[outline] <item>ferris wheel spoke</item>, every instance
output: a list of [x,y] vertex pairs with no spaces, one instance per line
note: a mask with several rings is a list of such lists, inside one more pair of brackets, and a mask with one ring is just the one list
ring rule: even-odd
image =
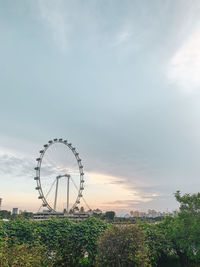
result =
[[45,197],[46,198],[47,198],[51,191],[56,181],[56,179],[55,179],[52,184],[50,188]]
[[[82,195],[82,198],[85,204],[90,211],[90,208],[86,201],[84,197]],[[71,179],[74,185],[79,192],[78,188],[72,178],[71,176]]]
[[77,197],[77,193],[74,191],[73,187],[71,190],[75,197],[76,195]]
[[72,182],[75,187],[77,190],[78,191],[79,191],[78,187],[75,183],[72,177],[71,178]]
[[[56,181],[56,179],[55,179],[52,184],[49,190],[45,196],[45,198],[46,200],[51,191]],[[38,211],[41,209],[42,205],[41,205]]]

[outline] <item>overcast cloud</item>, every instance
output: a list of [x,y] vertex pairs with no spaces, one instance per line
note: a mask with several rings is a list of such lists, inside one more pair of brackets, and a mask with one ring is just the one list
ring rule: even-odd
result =
[[[115,177],[107,182],[116,186],[116,192],[112,200],[98,200],[98,203],[113,203],[118,210],[118,204],[125,203],[124,209],[139,208],[173,209],[177,207],[172,194],[179,189],[183,192],[195,192],[199,189],[200,113],[200,80],[199,76],[200,66],[200,32],[199,1],[119,1],[64,1],[60,0],[28,1],[24,0],[19,3],[8,1],[0,4],[0,59],[0,77],[1,147],[12,149],[15,156],[9,157],[3,153],[0,160],[0,179],[2,180],[7,169],[11,177],[19,177],[22,173],[28,180],[32,172],[32,163],[42,145],[52,138],[57,137],[68,138],[78,149],[89,177],[93,173]],[[4,196],[10,190],[3,180]],[[30,160],[24,160],[23,153],[27,153]],[[86,200],[92,195],[88,188]],[[15,157],[20,151],[23,159]],[[125,192],[133,197],[126,199]],[[125,193],[119,197],[120,189]],[[137,201],[133,195],[137,194]]]

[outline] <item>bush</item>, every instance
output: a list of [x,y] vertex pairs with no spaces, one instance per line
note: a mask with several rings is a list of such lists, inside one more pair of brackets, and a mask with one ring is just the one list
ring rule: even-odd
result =
[[46,255],[46,251],[44,247],[43,246],[31,247],[27,244],[18,245],[14,245],[10,247],[7,244],[7,240],[6,240],[3,245],[0,249],[0,266],[3,267],[8,267],[10,266],[15,267],[25,266],[30,267],[39,267],[37,266],[49,267],[53,266],[50,261],[50,258]]
[[116,267],[120,266],[121,267],[138,266],[142,267],[151,266],[149,261],[147,248],[145,244],[145,240],[143,232],[137,225],[127,225],[125,226],[114,226],[109,229],[100,237],[98,245],[97,266],[102,267],[106,266],[111,267]]

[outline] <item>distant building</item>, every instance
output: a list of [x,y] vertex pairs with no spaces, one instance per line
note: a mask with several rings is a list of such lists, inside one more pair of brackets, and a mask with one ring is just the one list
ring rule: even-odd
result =
[[150,209],[148,211],[148,217],[150,217],[154,218],[159,216],[158,212],[156,210]]
[[130,213],[131,217],[138,218],[155,218],[160,217],[171,216],[175,216],[177,213],[177,211],[171,212],[163,212],[157,211],[153,209],[149,209],[147,213],[145,212],[141,212],[137,210],[135,211],[130,211]]
[[2,202],[2,198],[0,198],[0,209],[1,211]]
[[131,211],[130,213],[132,218],[133,217],[138,217],[136,218],[140,217],[140,213],[137,209],[136,211]]
[[12,210],[12,214],[13,214],[17,215],[18,213],[18,208],[13,208]]
[[101,215],[102,213],[102,211],[101,210],[97,208],[98,209],[93,210],[93,214],[96,214]]

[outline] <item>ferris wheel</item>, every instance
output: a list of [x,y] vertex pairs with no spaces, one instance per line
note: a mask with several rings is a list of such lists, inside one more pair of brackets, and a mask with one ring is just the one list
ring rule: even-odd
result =
[[72,212],[77,209],[81,198],[83,197],[82,193],[84,189],[84,177],[83,166],[81,160],[77,151],[75,147],[70,143],[66,140],[56,138],[47,142],[40,151],[40,156],[36,158],[37,166],[35,167],[36,175],[34,179],[37,183],[36,189],[39,194],[38,199],[42,200],[42,206],[48,209],[49,211],[54,212],[65,210],[67,213]]

